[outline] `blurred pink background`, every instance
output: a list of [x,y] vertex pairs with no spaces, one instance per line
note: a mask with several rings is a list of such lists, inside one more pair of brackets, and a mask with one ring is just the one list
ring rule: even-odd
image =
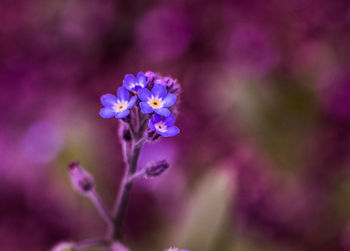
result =
[[72,189],[66,168],[68,161],[77,160],[95,176],[98,191],[107,205],[112,206],[122,174],[122,161],[116,119],[105,120],[98,116],[100,95],[116,92],[125,74],[151,70],[178,79],[182,86],[180,112],[176,122],[182,132],[178,136],[147,145],[143,150],[139,166],[143,167],[148,161],[168,158],[172,168],[157,179],[138,181],[134,186],[126,220],[126,242],[132,250],[161,250],[172,245],[196,251],[315,250],[321,251],[350,250],[350,74],[349,70],[350,44],[350,2],[345,0],[301,0],[191,1],[39,0],[2,0],[0,6],[0,111],[0,250],[14,251],[21,250],[36,251],[47,250],[61,240],[79,240],[104,234],[105,225],[88,199],[79,195]]

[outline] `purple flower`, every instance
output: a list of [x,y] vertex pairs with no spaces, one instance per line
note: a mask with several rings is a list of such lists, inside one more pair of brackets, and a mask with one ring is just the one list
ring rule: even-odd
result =
[[173,106],[176,100],[176,96],[173,94],[167,94],[167,91],[165,86],[161,84],[155,84],[151,91],[145,88],[143,88],[139,90],[138,95],[142,102],[140,102],[140,107],[142,112],[146,114],[148,113],[152,113],[153,111],[160,115],[165,116],[169,116],[170,112],[167,108]]
[[65,242],[61,242],[54,246],[50,251],[65,251],[74,250],[74,248],[75,244],[73,242],[63,241]]
[[166,251],[191,251],[186,249],[181,249],[181,250],[175,247],[172,247],[165,250]]
[[144,88],[147,86],[148,82],[148,78],[143,74],[145,73],[139,72],[136,77],[134,75],[130,74],[125,75],[125,77],[123,81],[123,86],[130,91],[135,93],[135,94],[137,93],[139,89]]
[[130,111],[128,110],[134,105],[137,100],[137,99],[136,95],[130,98],[130,94],[126,88],[124,87],[120,87],[117,92],[117,97],[111,94],[106,94],[101,97],[101,102],[105,107],[101,109],[99,113],[102,118],[111,118],[115,116],[117,118],[124,118],[129,115]]
[[154,114],[153,116],[153,120],[149,120],[149,124],[148,125],[150,129],[156,131],[156,132],[164,137],[171,137],[176,135],[180,132],[179,128],[173,125],[175,121],[175,116],[173,115],[166,117],[159,116],[158,114]]
[[116,242],[112,244],[108,250],[113,251],[131,251],[121,243],[120,242]]

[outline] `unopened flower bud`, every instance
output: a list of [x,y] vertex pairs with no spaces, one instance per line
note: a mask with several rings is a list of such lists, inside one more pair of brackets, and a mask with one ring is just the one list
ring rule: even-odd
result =
[[189,251],[191,250],[184,249],[180,249],[173,247],[171,247],[165,250],[166,251]]
[[116,242],[114,243],[109,247],[108,251],[131,251],[121,243],[120,242]]
[[162,76],[160,74],[152,72],[153,71],[149,71],[145,73],[146,78],[147,76],[148,84],[148,88],[151,89],[152,89],[154,85],[158,83],[158,84],[162,84]]
[[72,242],[61,242],[59,243],[53,247],[50,251],[72,251],[76,250],[74,248],[74,243]]
[[147,167],[145,173],[147,177],[155,177],[160,175],[169,167],[169,163],[165,160],[160,160],[162,161],[158,161],[154,162]]
[[128,141],[128,142],[131,141],[132,137],[129,129],[124,129],[123,131],[123,135],[122,136],[123,140]]
[[155,80],[156,77],[157,79],[157,74],[151,71],[147,71],[145,74],[146,78],[147,78],[148,82],[151,82]]
[[130,142],[132,140],[132,136],[129,125],[122,123],[119,127],[119,135],[120,139],[125,140],[123,141]]
[[146,132],[147,140],[150,141],[155,141],[160,138],[161,135],[156,133],[156,131],[148,130]]
[[164,77],[163,79],[163,83],[167,88],[168,93],[170,93],[174,94],[178,96],[180,94],[181,88],[180,90],[180,86],[177,81],[177,80],[174,79],[170,77]]
[[79,162],[77,161],[73,161],[75,162],[71,162],[68,166],[69,172],[73,186],[77,191],[83,194],[85,194],[92,190],[94,187],[94,181],[92,176],[85,170],[81,167]]

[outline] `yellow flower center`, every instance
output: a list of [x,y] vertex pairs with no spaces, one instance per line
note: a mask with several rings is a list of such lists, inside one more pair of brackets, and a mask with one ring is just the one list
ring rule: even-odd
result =
[[127,102],[125,101],[121,101],[123,102],[117,102],[119,103],[115,104],[114,108],[116,112],[120,112],[126,110],[127,106]]
[[161,108],[162,106],[162,101],[158,99],[154,98],[153,98],[149,100],[148,103],[152,108]]

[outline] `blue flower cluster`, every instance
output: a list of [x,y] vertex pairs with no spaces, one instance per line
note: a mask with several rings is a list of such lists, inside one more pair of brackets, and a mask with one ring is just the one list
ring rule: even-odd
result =
[[175,120],[175,116],[171,114],[170,108],[176,103],[176,95],[168,92],[166,86],[161,83],[154,83],[153,86],[148,85],[149,81],[143,72],[139,72],[136,77],[130,73],[126,75],[123,81],[123,86],[118,89],[117,96],[110,94],[106,94],[101,97],[101,102],[104,106],[99,113],[102,118],[110,118],[115,117],[120,119],[125,118],[130,114],[130,110],[135,104],[139,106],[139,108],[143,114],[148,114],[153,115],[148,124],[149,129],[155,131],[163,137],[169,137],[177,135],[179,132],[179,127],[174,126]]

